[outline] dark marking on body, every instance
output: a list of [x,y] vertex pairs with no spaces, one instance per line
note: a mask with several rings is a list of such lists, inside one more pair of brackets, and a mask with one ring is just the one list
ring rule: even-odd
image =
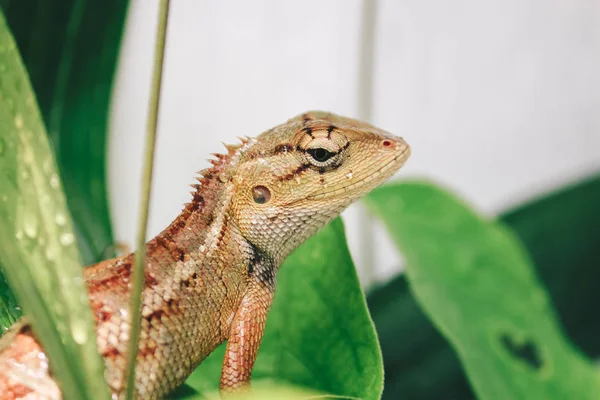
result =
[[226,217],[223,222],[220,229],[219,233],[217,237],[217,243],[220,243],[223,239],[227,230],[228,219]]
[[128,257],[119,263],[113,268],[107,270],[108,274],[103,278],[97,279],[91,279],[88,284],[88,289],[91,293],[95,291],[101,287],[112,287],[116,285],[123,286],[122,282],[130,278],[131,273],[132,263],[132,256],[128,256]]
[[204,175],[202,175],[204,182],[202,183],[206,184],[216,176],[216,173],[215,168],[208,168],[210,169],[203,170],[202,173]]
[[177,309],[179,302],[175,299],[169,299],[167,302],[167,307],[172,310],[175,311],[175,309]]
[[97,320],[101,322],[104,322],[108,320],[112,317],[112,313],[106,310],[98,310],[96,313]]
[[120,351],[115,347],[108,347],[101,355],[105,358],[111,358],[116,357],[120,355]]
[[162,309],[153,310],[148,316],[144,317],[149,323],[152,319],[154,319],[160,320],[160,319],[165,312],[166,311],[161,308]]
[[275,265],[271,258],[252,243],[248,241],[252,252],[248,264],[248,276],[254,277],[263,283],[272,284],[274,283]]
[[327,129],[327,134],[328,132],[327,138],[330,139],[331,139],[331,136],[332,132],[337,128],[333,125],[330,125]]
[[159,246],[163,248],[168,252],[171,257],[175,262],[180,261],[184,261],[185,257],[185,252],[172,238],[170,232],[166,232],[155,237],[148,245],[148,252],[150,256],[157,250]]
[[189,203],[177,219],[171,223],[163,233],[163,235],[168,235],[169,237],[173,237],[177,235],[180,231],[185,228],[187,219],[191,216],[194,211],[194,207],[195,207],[193,203]]
[[280,144],[276,146],[274,150],[274,154],[282,154],[294,151],[294,146],[290,144]]
[[153,319],[160,320],[164,314],[170,315],[177,314],[181,311],[179,308],[179,301],[176,299],[170,299],[166,301],[162,307],[154,310],[148,315],[143,318],[150,323]]
[[139,348],[138,353],[138,357],[145,358],[154,356],[156,351],[156,346],[152,347],[150,347],[146,346],[146,347]]
[[191,203],[192,207],[192,211],[197,211],[201,210],[204,206],[204,200],[203,198],[199,193],[197,189],[193,194],[192,202]]
[[252,276],[254,272],[255,265],[259,262],[260,262],[260,257],[261,257],[258,249],[252,244],[251,243],[252,252],[251,257],[248,264],[248,276]]
[[[10,399],[18,399],[23,398],[30,394],[34,392],[34,389],[31,388],[27,386],[20,384],[14,384],[7,388],[11,392],[8,395]],[[7,395],[6,392],[5,395]]]
[[145,276],[145,282],[147,286],[155,286],[158,282],[156,278],[152,272],[146,271]]
[[312,166],[309,164],[302,164],[293,171],[284,176],[279,178],[278,180],[281,181],[291,180],[298,176],[310,168]]
[[304,130],[305,133],[312,138],[314,138],[312,130],[310,127],[305,127]]
[[196,286],[197,282],[196,281],[197,277],[197,273],[195,272],[186,279],[181,281],[181,286],[186,287]]

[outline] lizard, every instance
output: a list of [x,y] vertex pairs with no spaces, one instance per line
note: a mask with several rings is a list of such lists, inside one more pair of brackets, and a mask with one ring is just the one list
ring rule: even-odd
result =
[[[410,154],[410,147],[403,139],[364,122],[321,111],[310,111],[295,117],[253,138],[245,137],[236,145],[226,145],[226,154],[215,154],[210,168],[200,171],[189,202],[170,225],[146,244],[145,282],[142,294],[141,331],[136,362],[135,389],[137,398],[152,399],[161,398],[180,385],[215,348],[227,341],[220,381],[220,391],[224,393],[247,389],[275,291],[276,275],[283,260],[299,245],[338,215],[348,206],[385,181],[403,166]],[[135,252],[84,268],[84,278],[96,325],[98,349],[105,362],[105,377],[115,400],[123,398],[126,384],[126,361],[130,324],[130,280]],[[0,399],[61,399],[60,387],[52,376],[51,365],[29,324],[22,321],[15,324],[0,340]]]

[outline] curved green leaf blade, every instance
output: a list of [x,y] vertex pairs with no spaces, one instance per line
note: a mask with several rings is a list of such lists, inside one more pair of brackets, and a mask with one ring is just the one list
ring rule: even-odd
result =
[[[323,400],[344,398],[346,397],[331,396],[314,391],[288,385],[275,384],[271,382],[254,384],[251,391],[247,393],[233,394],[228,395],[228,399],[235,400]],[[201,394],[184,385],[168,398],[174,398],[180,400],[220,400],[221,398],[218,391],[214,391],[206,394]]]
[[412,294],[406,276],[402,274],[369,293],[367,299],[370,311],[378,333],[384,362],[385,382],[382,399],[387,400],[405,399],[416,400],[444,399],[463,400],[475,399],[455,352],[426,316]]
[[453,345],[479,398],[488,399],[527,398],[534,399],[593,398],[594,394],[600,393],[600,378],[592,363],[579,354],[566,340],[551,308],[548,296],[535,277],[531,263],[518,241],[502,224],[484,220],[451,195],[427,183],[406,183],[383,187],[368,196],[367,205],[384,223],[407,260],[407,274],[416,298],[435,324]]
[[0,266],[0,336],[14,324],[22,315],[22,311],[15,298],[2,271],[1,264]]
[[29,73],[60,169],[69,208],[74,220],[76,233],[84,264],[88,265],[114,256],[114,247],[106,189],[106,157],[109,107],[121,38],[129,0],[107,0],[99,2],[75,0],[45,1],[31,0],[9,1],[3,8],[8,22],[23,57],[23,61]]
[[[383,372],[381,355],[376,335],[346,242],[341,219],[337,219],[311,238],[286,260],[278,273],[275,300],[267,321],[266,331],[253,372],[253,382],[274,381],[293,384],[311,388],[327,393],[361,399],[379,399],[383,385]],[[224,352],[223,345],[203,362],[186,383],[201,393],[208,393],[217,389]]]
[[[53,149],[57,158],[64,184],[69,210],[74,217],[75,231],[79,248],[85,266],[115,255],[109,215],[106,190],[105,157],[108,128],[108,111],[120,42],[128,4],[128,0],[109,0],[101,2],[90,2],[75,0],[62,0],[58,2],[40,2],[36,0],[0,1],[0,6],[12,31],[38,98],[38,104],[47,125],[51,125]],[[7,329],[21,316],[21,312],[11,291],[0,271],[0,333]]]
[[600,271],[600,246],[598,246],[600,235],[600,175],[521,206],[502,215],[501,220],[511,227],[524,244],[537,268],[538,274],[551,296],[553,303],[563,325],[570,338],[590,357],[600,357],[600,319],[598,315]]
[[21,305],[32,318],[33,327],[50,358],[55,376],[61,382],[65,398],[106,398],[108,393],[103,377],[104,366],[96,347],[94,326],[82,277],[81,266],[70,219],[54,160],[28,78],[3,15],[0,14],[0,140],[0,263]]
[[[503,214],[499,218],[513,230],[523,243],[534,262],[538,275],[547,289],[563,326],[573,342],[592,358],[600,356],[600,319],[596,318],[600,295],[596,285],[600,280],[600,247],[596,245],[600,232],[600,177],[595,177],[542,196]],[[450,346],[423,313],[410,292],[406,276],[402,274],[368,294],[368,304],[377,329],[382,350],[386,377],[383,399],[393,400],[404,397],[410,399],[427,399],[448,398],[465,400],[474,398],[459,361]]]

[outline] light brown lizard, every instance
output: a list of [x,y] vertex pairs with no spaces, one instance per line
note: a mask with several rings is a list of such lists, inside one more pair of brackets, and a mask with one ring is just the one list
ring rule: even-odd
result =
[[[274,294],[277,271],[282,262],[296,247],[338,215],[342,210],[394,174],[409,158],[410,148],[404,140],[365,123],[323,112],[308,112],[263,133],[255,139],[244,139],[241,145],[227,146],[228,154],[216,155],[212,168],[202,171],[191,201],[167,228],[147,243],[147,259],[142,306],[142,326],[135,380],[137,396],[147,399],[160,398],[182,383],[195,368],[219,345],[227,340],[220,385],[222,391],[235,390],[248,384]],[[91,305],[96,320],[98,349],[105,360],[107,381],[116,399],[124,393],[126,355],[130,324],[129,283],[134,253],[87,267],[84,271]],[[0,399],[17,399],[60,398],[60,391],[41,347],[27,324],[18,322],[0,341]]]

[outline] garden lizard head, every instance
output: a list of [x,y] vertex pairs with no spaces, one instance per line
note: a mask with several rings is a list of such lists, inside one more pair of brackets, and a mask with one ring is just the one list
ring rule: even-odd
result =
[[348,206],[379,185],[401,168],[410,154],[410,148],[404,140],[366,123],[324,112],[315,111],[303,114],[263,133],[255,139],[248,139],[236,152],[235,171],[231,171],[233,190],[229,210],[243,236],[263,252],[280,262],[302,242],[337,216]]

